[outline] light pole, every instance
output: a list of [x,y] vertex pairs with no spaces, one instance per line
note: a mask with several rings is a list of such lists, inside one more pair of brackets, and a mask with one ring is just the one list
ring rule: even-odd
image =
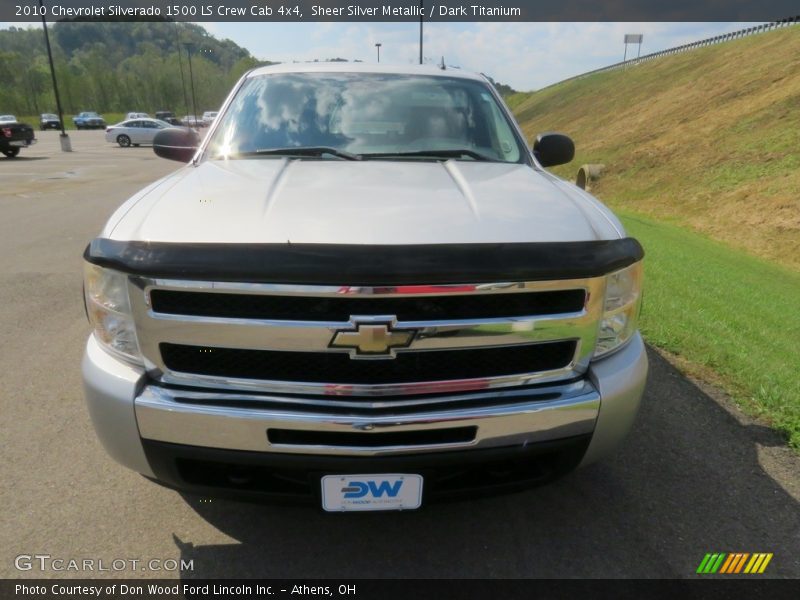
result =
[[377,49],[377,62],[380,63],[380,49],[382,45],[381,43],[376,43],[375,45]]
[[193,116],[195,123],[195,127],[197,127],[197,114],[195,96],[195,91],[193,77],[192,63],[191,56],[191,52],[195,44],[190,42],[186,42],[183,44],[187,50],[189,66],[190,76],[190,81],[192,100],[192,106]]
[[62,151],[67,152],[72,152],[71,143],[69,138],[65,131],[63,114],[57,84],[56,76],[47,26],[46,27],[45,11],[43,5],[43,0],[39,0],[39,3],[49,63],[50,67],[55,98],[61,127],[61,131],[60,142]]
[[420,0],[419,5],[420,16],[419,39],[419,64],[422,65],[423,63],[423,27],[424,9],[423,0]]
[[183,70],[180,43],[180,35],[178,27],[178,23],[179,22],[175,21],[175,29],[177,49],[179,61],[179,65],[181,78],[183,97],[184,101],[184,106],[187,113],[188,113],[189,107],[186,90],[184,74]]

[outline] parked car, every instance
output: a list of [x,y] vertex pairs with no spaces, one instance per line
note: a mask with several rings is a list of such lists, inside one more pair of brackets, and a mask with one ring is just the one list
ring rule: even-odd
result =
[[217,111],[207,111],[203,113],[202,120],[203,126],[207,127],[211,125],[217,117],[218,113]]
[[44,113],[40,115],[40,129],[43,131],[47,129],[61,129],[61,123],[59,119],[58,115],[50,113]]
[[202,120],[197,118],[196,115],[185,115],[181,120],[181,124],[186,127],[198,127],[202,126]]
[[9,158],[15,158],[19,153],[21,149],[36,143],[34,130],[30,125],[18,122],[14,115],[0,115],[0,153]]
[[150,118],[150,117],[148,113],[140,112],[131,112],[127,113],[125,118],[126,120],[135,119],[146,118]]
[[645,385],[648,358],[636,326],[642,294],[642,247],[600,201],[545,169],[572,161],[576,147],[566,134],[541,133],[530,148],[507,106],[485,76],[436,67],[306,63],[264,67],[248,72],[232,91],[212,135],[200,142],[196,131],[172,128],[158,132],[153,145],[157,155],[192,164],[145,188],[120,207],[85,251],[85,302],[93,330],[82,361],[85,394],[97,434],[113,458],[148,477],[193,493],[318,502],[326,511],[406,510],[433,499],[541,484],[609,454],[631,429]]
[[102,116],[95,112],[88,111],[86,112],[82,112],[73,118],[73,123],[77,129],[97,129],[106,127],[106,123]]
[[106,128],[106,141],[113,143],[117,143],[120,147],[138,146],[142,144],[152,144],[153,139],[158,132],[171,126],[168,122],[147,118],[138,118],[127,120]]
[[181,121],[175,116],[173,112],[169,111],[155,111],[155,118],[177,126],[181,126]]

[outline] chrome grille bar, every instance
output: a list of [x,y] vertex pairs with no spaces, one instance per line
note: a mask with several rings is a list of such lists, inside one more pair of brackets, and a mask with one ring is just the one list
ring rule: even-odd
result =
[[[167,383],[217,389],[332,396],[395,396],[501,388],[573,378],[585,373],[594,350],[604,294],[605,278],[599,278],[538,282],[504,282],[495,284],[379,287],[318,286],[190,281],[130,277],[129,289],[139,342],[150,374],[154,379]],[[396,349],[397,353],[419,353],[461,349],[497,347],[565,340],[577,340],[575,356],[568,366],[556,370],[448,381],[423,381],[399,384],[351,385],[227,378],[170,371],[164,364],[159,349],[161,343],[227,348],[292,352],[350,352],[343,348],[330,348],[330,341],[337,332],[352,326],[352,322],[251,319],[155,313],[150,302],[150,292],[156,289],[214,293],[339,298],[343,296],[376,298],[429,297],[475,294],[525,294],[546,291],[580,289],[585,291],[586,299],[582,310],[570,313],[516,317],[419,321],[396,321],[396,328],[417,330],[417,335],[409,347]],[[382,317],[378,315],[351,315],[365,318]]]

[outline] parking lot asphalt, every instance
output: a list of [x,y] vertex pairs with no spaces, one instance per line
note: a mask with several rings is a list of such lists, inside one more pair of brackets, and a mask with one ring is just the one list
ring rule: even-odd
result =
[[[71,132],[74,153],[60,153],[57,132],[36,133],[41,142],[12,160],[0,159],[0,372],[1,468],[0,576],[5,577],[310,577],[692,577],[706,552],[774,552],[766,576],[800,578],[800,460],[773,431],[740,416],[726,401],[686,379],[656,352],[650,351],[651,376],[635,430],[615,457],[576,472],[551,485],[517,494],[426,506],[418,512],[330,515],[313,508],[257,505],[182,496],[130,472],[108,458],[95,437],[82,396],[79,364],[88,329],[81,298],[81,253],[115,208],[136,190],[179,166],[156,157],[148,147],[123,149],[105,143],[102,131]],[[53,558],[102,561],[109,570],[113,560],[138,560],[137,568],[96,572],[17,570],[15,557],[43,553]],[[193,567],[182,571],[140,570],[146,561],[184,558]]]

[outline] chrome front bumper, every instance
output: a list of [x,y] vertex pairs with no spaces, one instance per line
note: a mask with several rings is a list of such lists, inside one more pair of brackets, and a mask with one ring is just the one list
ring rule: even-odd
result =
[[[599,410],[600,396],[590,383],[582,382],[560,392],[551,387],[548,392],[528,393],[529,399],[506,404],[495,401],[489,406],[453,408],[403,414],[365,416],[345,415],[316,410],[305,412],[294,410],[268,410],[176,403],[177,392],[147,386],[135,400],[136,415],[141,435],[144,439],[213,448],[268,452],[360,456],[375,456],[520,445],[590,433],[593,429]],[[464,427],[477,427],[475,438],[469,441],[436,443],[400,443],[382,446],[355,446],[344,444],[301,444],[273,443],[268,439],[267,430],[277,429],[283,431],[375,434],[449,430]],[[205,394],[210,399],[229,400],[229,395]],[[558,398],[550,400],[537,400],[537,395],[546,398],[554,395]]]
[[[142,446],[142,439],[200,447],[273,453],[342,456],[386,456],[527,445],[589,433],[593,434],[583,465],[607,454],[625,437],[633,422],[646,381],[647,361],[643,343],[638,333],[623,349],[589,367],[588,377],[577,382],[524,391],[493,392],[480,394],[482,403],[470,405],[468,393],[458,395],[464,399],[444,408],[445,400],[434,408],[421,406],[387,414],[386,409],[370,416],[367,411],[326,411],[318,406],[284,405],[273,408],[282,399],[259,396],[260,406],[247,407],[255,399],[249,394],[210,391],[182,392],[150,384],[143,371],[119,362],[100,348],[94,338],[90,338],[82,364],[88,407],[101,442],[115,460],[148,476],[154,476]],[[447,429],[466,426],[477,427],[474,439],[465,442],[392,445],[388,446],[300,445],[270,443],[266,431],[272,428],[306,431],[381,433]],[[235,401],[237,406],[224,406]]]

